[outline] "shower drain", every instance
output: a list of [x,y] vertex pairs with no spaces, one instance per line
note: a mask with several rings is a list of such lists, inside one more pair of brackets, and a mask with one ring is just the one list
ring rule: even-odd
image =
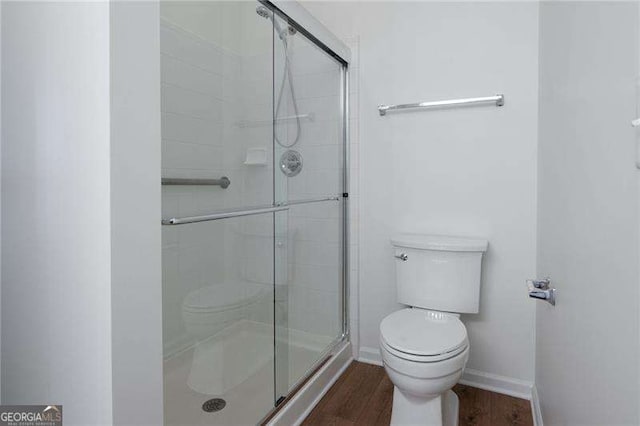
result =
[[224,399],[218,398],[214,398],[209,400],[208,400],[203,403],[202,408],[205,412],[216,412],[221,410],[226,406],[226,402]]

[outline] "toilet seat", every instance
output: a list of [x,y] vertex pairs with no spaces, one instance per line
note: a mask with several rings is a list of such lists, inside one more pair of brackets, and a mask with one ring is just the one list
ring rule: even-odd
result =
[[463,324],[456,315],[448,313],[414,308],[407,308],[393,313],[382,320],[380,327],[380,339],[383,349],[395,356],[407,360],[417,362],[437,362],[452,358],[463,352],[468,346],[468,341],[466,329]]

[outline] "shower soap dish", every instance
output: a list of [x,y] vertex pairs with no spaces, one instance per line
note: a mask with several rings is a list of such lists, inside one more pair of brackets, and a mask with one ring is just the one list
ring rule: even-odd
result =
[[246,153],[246,157],[244,163],[245,165],[260,166],[265,166],[267,163],[267,152],[265,148],[248,148]]

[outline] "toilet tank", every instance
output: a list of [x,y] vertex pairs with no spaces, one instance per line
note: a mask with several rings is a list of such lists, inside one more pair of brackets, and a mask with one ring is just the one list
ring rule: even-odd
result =
[[477,313],[479,309],[479,299],[481,275],[481,263],[483,254],[487,249],[489,243],[485,240],[451,236],[416,234],[399,234],[392,239],[395,253],[397,296],[398,302],[410,306],[456,313]]

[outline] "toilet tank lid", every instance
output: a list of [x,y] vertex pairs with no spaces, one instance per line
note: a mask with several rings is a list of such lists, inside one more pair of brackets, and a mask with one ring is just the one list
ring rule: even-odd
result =
[[397,235],[390,240],[394,246],[418,249],[442,251],[475,252],[486,252],[488,245],[488,241],[483,239],[441,235],[435,235],[411,233],[403,233]]

